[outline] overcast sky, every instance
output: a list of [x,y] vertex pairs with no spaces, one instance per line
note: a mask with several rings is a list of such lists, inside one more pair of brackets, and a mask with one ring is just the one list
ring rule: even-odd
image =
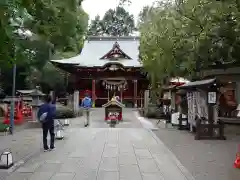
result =
[[[95,19],[93,18],[97,15],[99,15],[102,17],[108,9],[113,8],[115,8],[119,1],[120,0],[84,0],[82,4],[85,11],[89,14],[90,18],[91,19]],[[126,7],[130,13],[134,15],[134,16],[136,19],[138,15],[142,8],[146,5],[151,5],[155,0],[131,0],[132,2],[132,4],[128,7]]]

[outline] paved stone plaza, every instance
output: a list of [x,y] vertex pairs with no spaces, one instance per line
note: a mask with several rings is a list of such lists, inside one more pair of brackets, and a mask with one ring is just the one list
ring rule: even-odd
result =
[[[172,127],[165,128],[165,124],[159,123],[159,130],[154,132],[161,140],[176,156],[181,162],[189,171],[193,175],[196,180],[240,180],[240,170],[233,167],[233,163],[235,159],[237,150],[238,150],[238,145],[240,141],[240,135],[239,137],[240,127],[238,126],[231,126],[231,130],[229,127],[225,127],[225,134],[228,139],[224,141],[220,140],[202,140],[198,141],[194,140],[194,134],[190,133],[187,131],[180,131],[175,128],[170,128]],[[156,120],[152,120],[153,123],[156,122]]]
[[[142,128],[141,124],[134,115],[133,110],[125,110],[124,119],[127,122],[117,125],[117,128],[110,128],[103,122],[103,109],[97,109],[92,112],[92,122],[90,128],[83,128],[83,117],[74,120],[66,131],[65,139],[56,143],[57,149],[51,152],[42,152],[33,157],[24,164],[12,172],[5,180],[58,180],[79,180],[130,180],[132,179],[141,180],[194,180],[176,158],[156,136],[149,130]],[[136,128],[133,127],[135,124]]]

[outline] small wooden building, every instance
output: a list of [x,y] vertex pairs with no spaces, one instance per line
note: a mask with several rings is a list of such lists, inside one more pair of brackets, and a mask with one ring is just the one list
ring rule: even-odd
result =
[[122,109],[125,107],[124,104],[123,104],[116,99],[116,97],[113,97],[110,101],[103,105],[102,107],[105,108],[105,120],[108,120],[109,114],[110,113],[116,113],[117,116],[119,121],[123,120],[122,117]]
[[187,91],[188,111],[188,121],[190,125],[190,130],[195,132],[195,140],[204,139],[225,139],[224,134],[224,126],[218,119],[218,111],[217,113],[218,105],[218,101],[219,91],[221,84],[215,79],[208,79],[199,81],[191,82],[187,83],[179,87],[179,89],[183,89]]

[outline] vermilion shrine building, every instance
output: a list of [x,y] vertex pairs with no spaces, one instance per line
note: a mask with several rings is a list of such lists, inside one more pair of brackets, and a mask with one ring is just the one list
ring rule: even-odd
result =
[[139,60],[139,37],[89,37],[87,41],[85,42],[81,53],[75,57],[59,60],[52,60],[52,63],[57,67],[69,73],[70,73],[69,84],[74,90],[79,90],[80,99],[81,97],[82,99],[87,89],[91,93],[94,104],[98,107],[106,103],[114,95],[119,96],[122,102],[127,106],[133,107],[134,106],[139,106],[143,104],[144,94],[144,90],[146,90],[148,86],[148,81],[142,70],[142,66]]

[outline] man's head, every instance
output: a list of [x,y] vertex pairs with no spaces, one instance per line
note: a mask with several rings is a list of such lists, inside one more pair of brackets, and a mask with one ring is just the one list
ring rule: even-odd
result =
[[53,98],[49,95],[46,95],[44,98],[44,102],[47,103],[51,103],[52,99]]

